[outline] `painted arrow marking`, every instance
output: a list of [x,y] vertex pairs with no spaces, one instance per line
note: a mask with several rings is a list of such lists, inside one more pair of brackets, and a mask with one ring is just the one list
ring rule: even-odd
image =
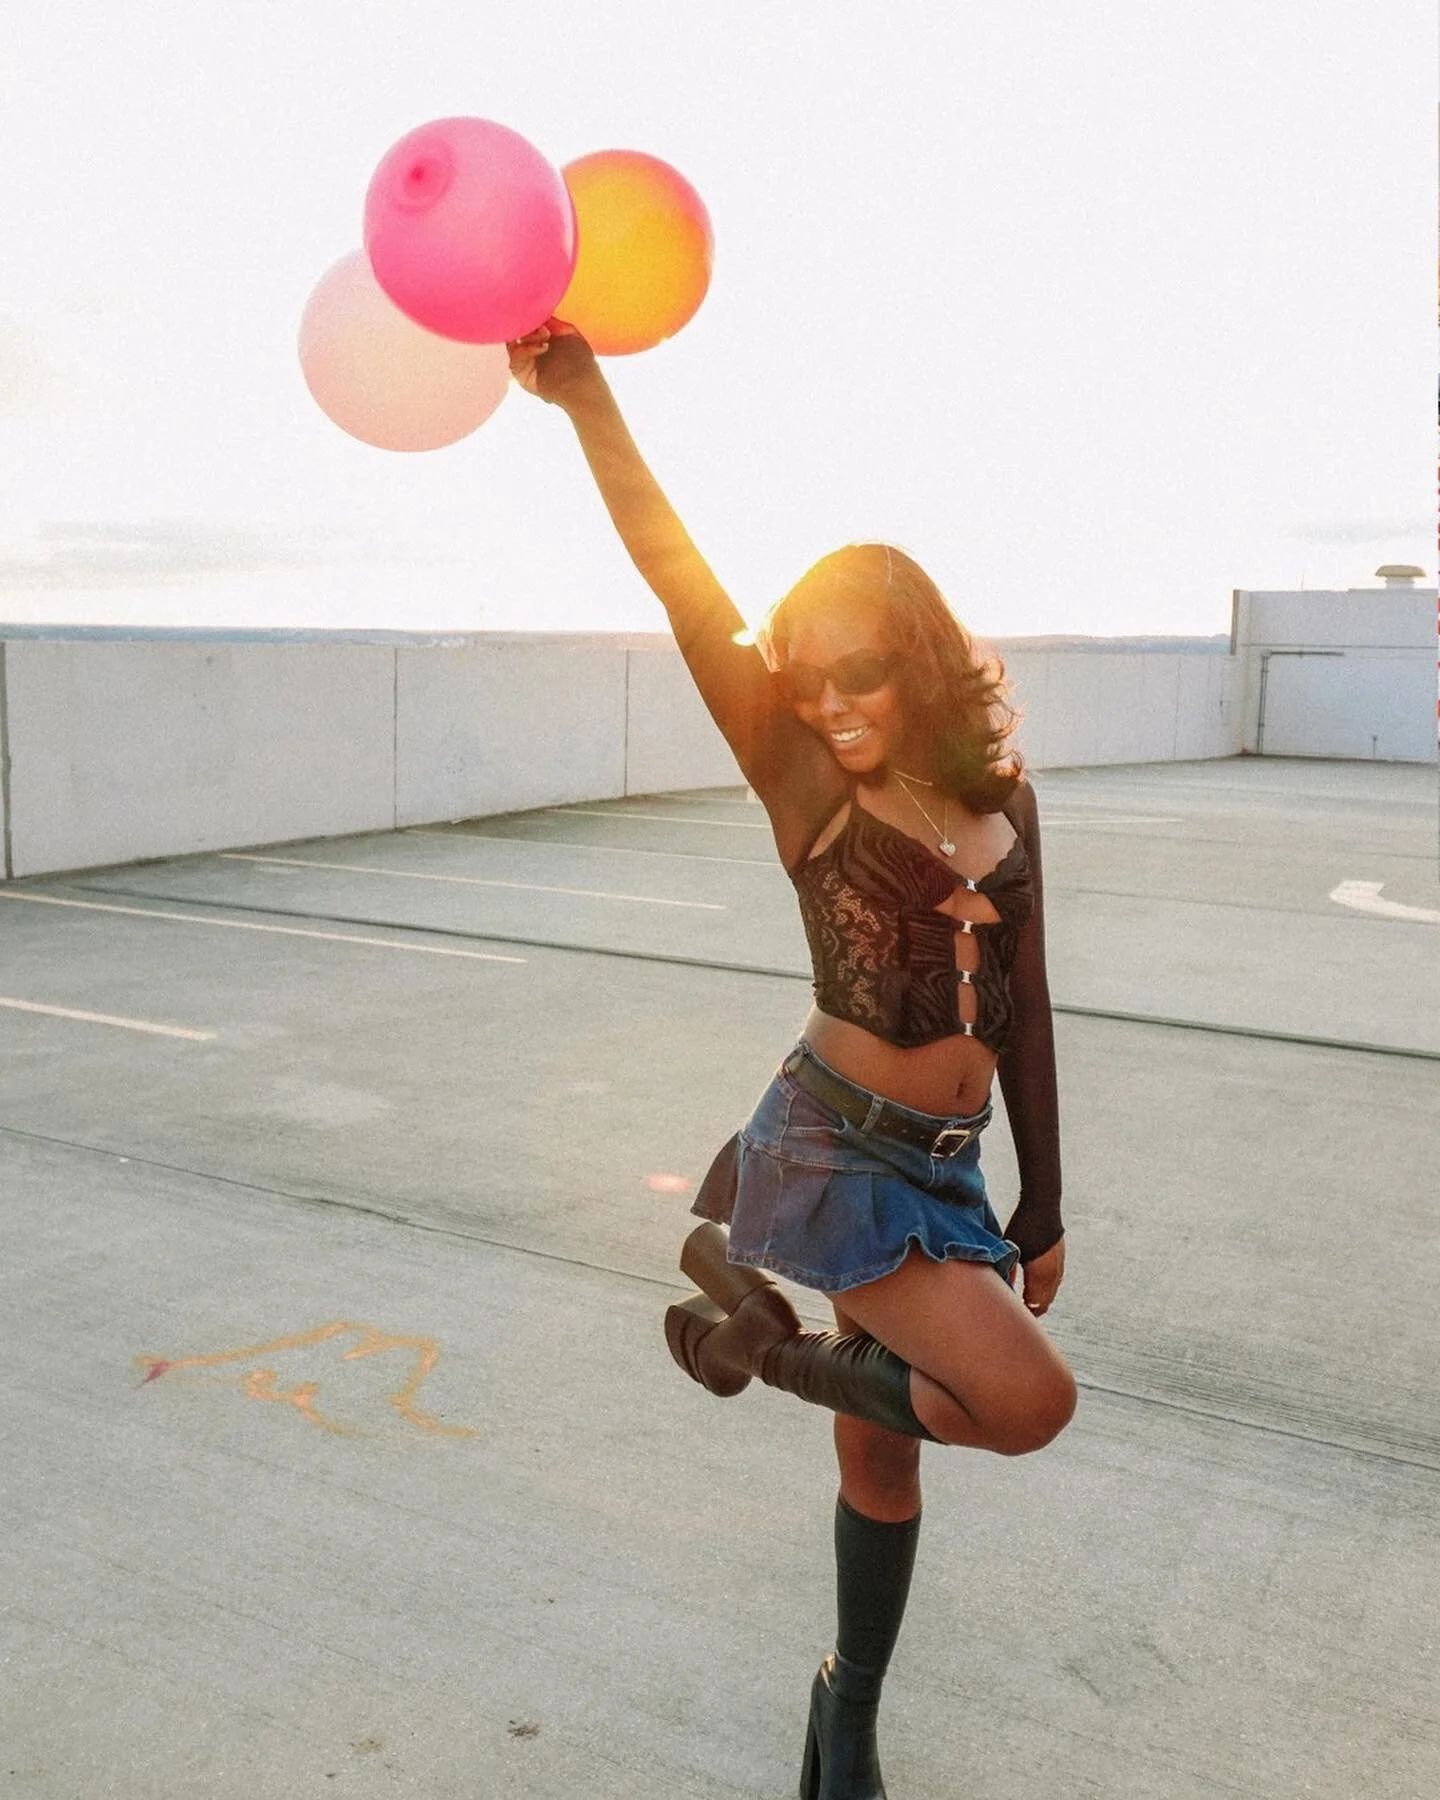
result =
[[1330,893],[1330,899],[1339,904],[1374,915],[1389,918],[1440,924],[1440,910],[1417,907],[1381,898],[1382,882],[1349,880],[1339,883]]

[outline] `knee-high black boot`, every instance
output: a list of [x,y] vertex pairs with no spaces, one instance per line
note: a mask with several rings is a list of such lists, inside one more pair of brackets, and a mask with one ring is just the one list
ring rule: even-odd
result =
[[727,1238],[721,1227],[707,1222],[686,1239],[680,1268],[705,1292],[667,1309],[666,1338],[676,1362],[695,1380],[720,1396],[737,1394],[755,1377],[809,1402],[873,1422],[903,1434],[935,1441],[913,1410],[910,1395],[910,1366],[867,1334],[807,1331],[775,1282],[765,1272],[726,1261]]
[[856,1512],[841,1497],[836,1507],[837,1626],[836,1651],[823,1662],[813,1684],[800,1786],[800,1800],[887,1800],[878,1760],[875,1727],[882,1684],[899,1632],[908,1596],[920,1526],[920,1515],[899,1523],[877,1521]]

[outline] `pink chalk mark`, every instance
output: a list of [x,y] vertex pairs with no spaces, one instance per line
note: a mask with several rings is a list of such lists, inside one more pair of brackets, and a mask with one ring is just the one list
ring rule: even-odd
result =
[[692,1185],[689,1179],[682,1175],[667,1173],[652,1173],[646,1177],[646,1185],[651,1191],[670,1194],[682,1194],[688,1192]]
[[157,1359],[151,1363],[143,1379],[142,1385],[153,1381],[166,1373],[171,1366],[170,1362],[164,1359]]

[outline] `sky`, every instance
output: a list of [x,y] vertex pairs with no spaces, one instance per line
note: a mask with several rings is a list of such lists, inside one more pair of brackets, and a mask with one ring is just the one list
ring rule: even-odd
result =
[[705,198],[717,238],[713,286],[696,318],[668,344],[605,366],[643,450],[741,611],[753,620],[820,554],[849,540],[885,538],[910,550],[982,636],[1210,634],[1228,629],[1232,588],[1369,587],[1380,562],[1414,562],[1434,577],[1434,24],[1429,0],[1107,0],[792,1],[642,0],[546,9],[468,0],[53,0],[7,11],[0,106],[0,621],[451,629],[661,630],[665,620],[613,538],[564,417],[516,390],[472,437],[437,453],[391,454],[351,441],[316,408],[299,375],[295,332],[308,295],[334,261],[359,247],[364,189],[389,145],[427,119],[471,113],[518,129],[556,165],[601,147],[641,148],[676,165]]

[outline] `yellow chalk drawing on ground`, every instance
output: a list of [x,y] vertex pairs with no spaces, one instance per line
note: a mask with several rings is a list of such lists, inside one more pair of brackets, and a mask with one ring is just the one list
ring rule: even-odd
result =
[[[146,1383],[184,1371],[212,1369],[236,1363],[248,1363],[279,1352],[311,1348],[351,1333],[359,1340],[342,1352],[342,1360],[350,1361],[393,1350],[411,1352],[415,1359],[406,1380],[385,1400],[406,1421],[429,1435],[469,1439],[480,1435],[476,1428],[447,1424],[420,1410],[415,1403],[418,1389],[439,1361],[440,1349],[434,1338],[391,1334],[365,1323],[340,1320],[259,1344],[197,1356],[170,1359],[141,1356],[134,1359]],[[238,1386],[248,1398],[292,1406],[310,1424],[337,1435],[365,1435],[358,1429],[326,1415],[317,1405],[320,1383],[311,1379],[281,1388],[276,1370],[261,1364],[238,1373]]]

